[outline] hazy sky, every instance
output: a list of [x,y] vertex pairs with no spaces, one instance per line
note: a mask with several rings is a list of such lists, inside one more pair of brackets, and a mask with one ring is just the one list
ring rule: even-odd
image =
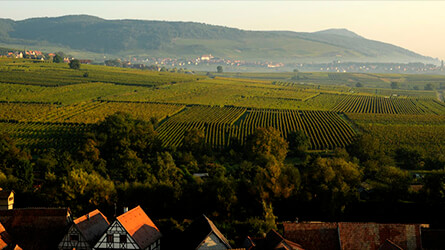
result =
[[311,32],[331,28],[346,28],[359,34],[369,39],[391,43],[409,49],[424,55],[445,59],[445,1],[317,1],[276,1],[272,0],[254,1],[230,1],[206,0],[196,1],[191,0],[173,1],[90,1],[37,1],[10,1],[0,0],[0,18],[10,18],[16,20],[20,20],[32,17],[57,16],[72,14],[88,14],[97,16],[107,19],[130,19],[184,21],[192,21],[251,30],[286,30]]

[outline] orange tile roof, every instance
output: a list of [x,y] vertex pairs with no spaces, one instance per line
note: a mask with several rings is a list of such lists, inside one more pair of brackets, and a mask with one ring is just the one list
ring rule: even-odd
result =
[[162,236],[159,230],[150,218],[146,214],[140,206],[138,206],[133,209],[121,215],[116,218],[139,246],[142,249],[144,249],[156,241]]
[[10,236],[6,231],[2,224],[0,222],[0,249],[3,249],[7,247],[12,241]]

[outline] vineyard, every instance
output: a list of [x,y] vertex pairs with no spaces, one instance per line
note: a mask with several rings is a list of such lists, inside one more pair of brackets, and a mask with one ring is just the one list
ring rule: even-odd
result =
[[[164,84],[171,84],[195,81],[204,77],[175,73],[167,73],[154,71],[129,69],[122,68],[101,66],[83,65],[80,70],[73,70],[69,68],[68,64],[64,63],[52,63],[45,61],[17,59],[0,59],[0,82],[4,83],[34,85],[39,86],[53,87],[90,82],[100,82],[117,84],[121,85],[144,86],[156,86]],[[88,72],[88,77],[84,77],[84,72]]]
[[[421,103],[415,99],[399,98],[390,98],[371,96],[364,96],[348,95],[343,97],[341,101],[333,108],[333,111],[339,112],[352,113],[370,113],[393,114],[413,114],[436,113],[433,109],[443,109],[442,104],[434,100],[430,99],[421,100],[423,101]],[[431,105],[431,108],[427,107]]]
[[187,110],[170,119],[161,125],[157,130],[161,139],[164,143],[164,146],[172,146],[176,147],[181,145],[183,135],[185,131],[192,128],[196,128],[204,131],[207,143],[215,148],[221,148],[230,145],[232,138],[238,140],[241,144],[245,143],[246,138],[258,127],[273,127],[279,130],[285,139],[292,131],[302,130],[310,139],[311,143],[311,148],[316,150],[325,149],[332,149],[338,147],[343,147],[350,143],[355,133],[351,127],[338,115],[332,112],[314,111],[278,110],[256,109],[227,108],[198,108]]
[[[386,136],[405,144],[417,137],[422,144],[438,143],[428,137],[442,138],[445,116],[445,104],[436,99],[439,92],[433,91],[409,90],[416,86],[423,90],[422,84],[430,83],[438,87],[444,76],[420,76],[395,74],[327,73],[222,73],[213,78],[202,75],[184,74],[88,65],[82,65],[81,70],[72,70],[65,64],[61,64],[21,59],[0,59],[0,131],[9,133],[18,140],[19,145],[35,148],[53,147],[70,148],[92,124],[104,120],[106,116],[119,112],[126,112],[139,119],[146,120],[156,119],[160,124],[156,129],[165,146],[180,146],[185,131],[194,128],[204,131],[207,143],[215,148],[226,148],[234,139],[242,144],[257,127],[275,127],[285,138],[293,131],[302,130],[310,139],[312,150],[325,150],[348,145],[355,134],[353,128],[368,132],[377,137]],[[390,89],[391,81],[398,82],[403,89]],[[414,133],[408,140],[399,133]],[[359,81],[364,87],[355,87]]]

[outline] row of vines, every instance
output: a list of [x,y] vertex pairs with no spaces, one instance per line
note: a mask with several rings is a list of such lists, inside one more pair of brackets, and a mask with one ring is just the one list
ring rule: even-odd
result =
[[[163,123],[157,130],[158,133],[165,146],[172,146],[176,147],[181,145],[183,137],[185,131],[192,128],[196,128],[204,131],[206,143],[215,148],[222,148],[230,145],[232,140],[236,140],[243,145],[248,137],[259,127],[273,127],[280,131],[285,139],[291,132],[299,130],[304,132],[310,139],[312,150],[332,149],[338,147],[343,147],[350,143],[355,133],[353,129],[337,114],[333,112],[317,111],[304,111],[260,109],[222,108],[209,107],[206,109],[193,109],[185,111]],[[217,119],[206,119],[217,114]]]

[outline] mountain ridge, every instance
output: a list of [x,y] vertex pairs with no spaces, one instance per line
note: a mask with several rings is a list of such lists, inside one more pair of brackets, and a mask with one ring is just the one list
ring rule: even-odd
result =
[[178,22],[147,20],[123,19],[109,20],[89,15],[70,15],[57,17],[42,17],[32,18],[16,21],[9,19],[0,19],[0,43],[4,46],[10,44],[38,47],[42,46],[64,48],[88,53],[105,54],[115,56],[151,56],[164,57],[191,58],[206,54],[211,54],[217,57],[241,60],[251,60],[293,62],[329,62],[333,60],[373,62],[430,62],[434,59],[388,43],[370,40],[344,28],[324,30],[313,32],[275,31],[254,31],[195,22]]

